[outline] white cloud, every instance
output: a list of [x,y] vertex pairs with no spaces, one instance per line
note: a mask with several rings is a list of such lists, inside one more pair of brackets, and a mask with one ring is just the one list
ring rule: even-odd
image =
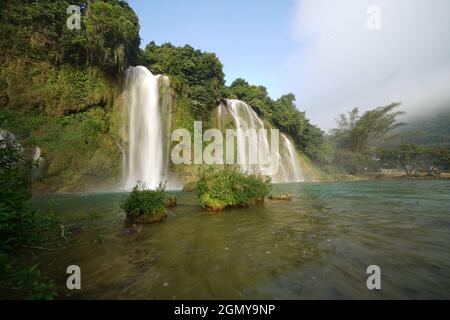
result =
[[[313,122],[325,129],[329,129],[335,125],[334,119],[341,113],[355,107],[365,110],[394,101],[399,101],[403,103],[402,109],[411,115],[423,111],[428,113],[432,109],[446,104],[450,109],[450,0],[370,0],[298,0],[292,26],[292,34],[299,47],[285,64],[285,87],[296,94],[300,109],[305,110]],[[367,27],[368,14],[366,9],[372,5],[379,6],[381,15],[381,30],[372,30]]]

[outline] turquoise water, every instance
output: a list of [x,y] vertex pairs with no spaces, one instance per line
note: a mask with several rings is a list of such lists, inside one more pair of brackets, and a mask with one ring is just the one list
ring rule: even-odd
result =
[[[74,231],[69,241],[69,248],[52,251],[40,251],[34,260],[42,262],[43,273],[54,278],[58,286],[59,298],[168,299],[384,299],[450,298],[450,180],[401,181],[372,181],[333,183],[303,183],[276,185],[276,192],[289,191],[294,196],[292,201],[270,201],[253,208],[228,210],[217,214],[204,213],[197,204],[194,193],[177,193],[179,205],[168,210],[168,219],[163,224],[145,225],[142,233],[131,236],[123,236],[125,214],[117,207],[126,194],[116,193],[102,193],[55,195],[38,198],[33,201],[37,207],[45,206],[50,199],[66,225]],[[82,291],[69,291],[66,287],[66,267],[72,264],[80,266],[82,274]],[[381,269],[381,290],[369,291],[366,286],[366,267],[377,264]]]

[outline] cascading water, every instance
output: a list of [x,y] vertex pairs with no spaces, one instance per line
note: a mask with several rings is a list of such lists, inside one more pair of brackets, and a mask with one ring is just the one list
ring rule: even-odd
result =
[[[222,131],[228,128],[242,129],[237,131],[236,137],[237,151],[237,162],[241,167],[243,171],[254,173],[262,173],[272,164],[260,164],[262,163],[251,164],[248,160],[259,155],[259,159],[270,159],[271,150],[270,147],[270,139],[269,135],[265,135],[259,143],[254,142],[246,143],[245,130],[252,129],[258,131],[265,128],[269,134],[271,128],[269,124],[265,123],[250,106],[240,100],[230,99],[218,106],[217,113],[217,122],[218,126]],[[279,169],[277,173],[271,176],[274,182],[291,182],[304,181],[299,160],[293,144],[285,134],[280,135],[278,158],[279,162]]]
[[155,188],[159,183],[167,178],[168,154],[168,147],[170,131],[171,96],[169,89],[170,83],[167,77],[160,75],[155,76],[146,68],[142,66],[130,67],[127,71],[127,88],[125,94],[126,118],[126,149],[126,163],[124,169],[124,185],[126,189],[130,189],[140,181],[150,188]]

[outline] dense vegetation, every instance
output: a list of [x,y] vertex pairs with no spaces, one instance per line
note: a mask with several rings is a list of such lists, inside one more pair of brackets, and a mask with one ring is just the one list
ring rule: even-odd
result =
[[256,203],[264,201],[264,199],[271,191],[272,186],[269,178],[258,175],[242,173],[238,167],[232,166],[227,166],[215,167],[211,166],[200,171],[196,185],[196,190],[199,201],[202,206],[208,210],[217,211],[230,207],[245,207],[255,205]]
[[[139,47],[139,26],[137,16],[125,1],[113,0],[80,1],[50,0],[32,1],[20,0],[6,0],[0,8],[1,23],[0,58],[0,126],[14,133],[23,146],[40,146],[46,163],[42,177],[32,185],[38,191],[75,191],[102,183],[113,183],[120,172],[120,152],[116,143],[116,118],[115,105],[122,86],[123,72],[128,66],[137,62]],[[70,16],[65,12],[70,4],[81,5],[81,29],[68,30],[65,22]]]
[[[78,67],[85,66],[95,66],[104,71],[114,74],[119,71],[123,71],[128,65],[136,62],[138,48],[140,43],[138,18],[134,12],[125,1],[115,0],[79,1],[53,0],[28,1],[24,0],[5,0],[1,7],[2,41],[0,47],[4,55],[2,60],[9,60],[13,57],[21,57],[25,63],[47,61],[53,66],[68,64]],[[65,13],[69,5],[79,5],[82,9],[81,29],[67,29],[66,22],[69,15]]]
[[376,153],[379,158],[380,166],[387,168],[400,168],[404,170],[407,175],[417,174],[418,170],[426,172],[428,176],[433,176],[441,172],[450,170],[450,146],[446,145],[428,145],[406,144],[401,144],[393,148],[380,148],[376,149]]
[[184,105],[179,107],[186,107],[193,118],[199,120],[208,121],[212,110],[217,105],[217,101],[227,97],[222,63],[218,59],[214,53],[207,53],[196,50],[188,45],[181,47],[176,47],[168,43],[158,46],[154,42],[150,42],[143,51],[141,55],[142,63],[148,67],[155,74],[163,74],[168,75],[179,96],[183,98],[179,102],[183,101]]
[[[450,169],[450,147],[445,141],[445,133],[440,143],[434,143],[420,144],[411,142],[429,141],[430,135],[436,135],[437,131],[431,125],[425,135],[413,135],[404,133],[409,132],[402,129],[404,123],[398,122],[398,117],[404,113],[398,110],[399,102],[364,112],[363,116],[359,114],[359,110],[356,108],[338,118],[338,127],[331,131],[333,141],[336,146],[336,150],[334,166],[338,169],[351,174],[364,174],[370,172],[375,172],[381,169],[397,169],[404,170],[407,175],[415,174],[418,170],[423,171],[428,175],[434,175],[440,171]],[[444,133],[447,128],[439,120],[440,128],[444,128]]]
[[126,212],[127,216],[132,216],[149,215],[154,216],[163,213],[165,209],[165,205],[168,195],[164,184],[160,184],[157,188],[153,190],[149,189],[143,184],[137,184],[133,189],[122,204],[121,208]]
[[0,140],[0,180],[2,184],[0,191],[0,290],[18,289],[32,299],[51,299],[56,295],[54,282],[43,279],[41,275],[37,264],[30,266],[21,266],[17,265],[14,258],[26,248],[31,248],[46,240],[53,238],[54,230],[58,225],[54,216],[49,213],[39,212],[31,208],[28,200],[31,195],[30,190],[30,178],[32,163],[24,158],[21,148],[17,143]]

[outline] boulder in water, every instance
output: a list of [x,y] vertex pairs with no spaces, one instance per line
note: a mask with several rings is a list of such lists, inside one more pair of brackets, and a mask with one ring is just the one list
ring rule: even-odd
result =
[[139,224],[144,224],[157,223],[164,222],[167,218],[167,214],[164,212],[162,212],[158,214],[151,214],[131,215],[127,215],[126,222],[128,225]]
[[131,227],[128,227],[122,230],[120,234],[120,235],[125,236],[129,236],[137,234],[140,234],[143,230],[143,229],[142,225],[132,224]]
[[269,196],[269,199],[274,200],[290,200],[292,199],[292,195],[289,193],[281,193],[279,194],[274,194]]
[[227,208],[227,206],[223,204],[205,204],[204,207],[205,210],[209,212],[218,212],[223,210]]

